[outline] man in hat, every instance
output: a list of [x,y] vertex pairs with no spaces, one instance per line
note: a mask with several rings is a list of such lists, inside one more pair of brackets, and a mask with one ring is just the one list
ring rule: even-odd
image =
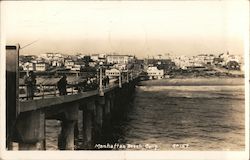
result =
[[34,94],[36,87],[36,77],[33,71],[31,71],[27,74],[29,75],[25,78],[25,83],[27,87],[27,100],[30,100],[28,99],[32,100],[34,96]]
[[64,76],[57,82],[57,86],[59,90],[59,95],[67,95],[67,90],[66,89],[67,83],[67,79],[66,75],[62,75]]

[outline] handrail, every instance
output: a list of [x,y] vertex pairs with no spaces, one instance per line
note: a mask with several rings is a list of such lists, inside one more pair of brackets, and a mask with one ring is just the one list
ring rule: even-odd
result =
[[[56,85],[36,85],[36,89],[40,89],[40,92],[35,92],[34,96],[32,97],[37,98],[44,98],[50,96],[55,96],[59,95],[59,93],[58,89]],[[67,94],[65,95],[71,95],[80,93],[85,92],[96,90],[98,89],[98,85],[94,84],[87,85],[85,86],[77,84],[68,84],[66,90],[67,88]],[[24,99],[31,98],[26,95],[19,94],[19,99],[23,100]],[[110,84],[108,85],[104,85],[104,89],[113,86]],[[19,89],[20,89],[27,86],[25,85],[19,85]],[[44,90],[47,89],[47,91]],[[49,88],[46,88],[47,87]]]
[[[39,92],[35,92],[34,96],[31,98],[27,96],[27,92],[25,95],[21,94],[19,94],[19,100],[23,101],[26,99],[28,100],[29,98],[33,99],[33,98],[38,99],[42,99],[52,97],[54,96],[55,97],[59,95],[59,92],[56,84],[45,84],[47,85],[41,84],[37,84],[34,86],[36,86],[35,88],[39,90]],[[82,83],[74,84],[68,84],[66,90],[67,88],[67,94],[65,95],[72,95],[90,91],[98,90],[99,86],[98,84],[92,82],[91,84],[85,85],[87,84],[83,85]],[[106,88],[110,88],[112,87],[112,83],[114,84],[113,86],[118,86],[117,81],[114,81],[111,83],[107,85],[107,84],[104,85],[104,89]],[[20,86],[19,84],[19,90],[27,86],[22,84],[21,84]],[[122,79],[122,84],[127,83],[127,81]],[[137,78],[137,76],[134,76],[133,79]]]
[[[75,101],[93,96],[95,96],[99,94],[98,90],[91,90],[93,91],[84,92],[72,95],[65,95],[61,96],[53,97],[42,99],[29,100],[25,101],[20,101],[20,112],[25,112],[30,111],[47,107],[52,106],[58,105],[66,103]],[[118,84],[112,84],[105,88],[104,87],[104,92],[106,93],[116,88],[118,88]]]
[[[35,85],[35,93],[33,97],[35,98],[39,97],[41,98],[45,98],[47,96],[55,96],[59,95],[59,91],[58,90],[57,85]],[[99,87],[93,85],[93,84],[89,86],[85,86],[74,84],[68,84],[66,90],[67,88],[67,95],[78,94],[76,93],[89,91],[93,90],[95,90]],[[19,99],[23,99],[32,98],[27,96],[27,92],[24,96],[24,94],[19,94]],[[26,88],[26,85],[19,85],[19,89]],[[81,91],[80,92],[80,87],[81,87]],[[39,90],[38,92],[36,91]],[[84,87],[86,88],[83,88]]]

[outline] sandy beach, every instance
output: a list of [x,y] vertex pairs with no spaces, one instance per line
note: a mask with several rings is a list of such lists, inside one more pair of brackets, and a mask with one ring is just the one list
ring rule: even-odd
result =
[[143,85],[164,86],[178,86],[182,85],[189,86],[209,85],[213,86],[218,85],[244,85],[244,78],[176,78],[172,79],[165,79],[155,80],[143,81],[139,83],[139,85]]

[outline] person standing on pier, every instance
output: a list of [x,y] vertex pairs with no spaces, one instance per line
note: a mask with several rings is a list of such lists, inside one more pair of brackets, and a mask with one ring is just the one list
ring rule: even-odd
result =
[[67,90],[66,89],[67,83],[67,79],[66,75],[62,75],[64,76],[57,82],[57,86],[59,90],[59,95],[67,95]]
[[25,83],[27,86],[27,100],[30,100],[28,99],[32,100],[34,96],[34,94],[36,87],[36,77],[33,71],[31,71],[27,74],[29,75],[25,78]]
[[106,76],[107,86],[109,86],[109,76]]

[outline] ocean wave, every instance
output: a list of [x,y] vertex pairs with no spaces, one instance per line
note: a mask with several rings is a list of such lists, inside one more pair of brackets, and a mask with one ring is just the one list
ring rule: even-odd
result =
[[165,95],[163,96],[174,98],[182,97],[185,98],[223,98],[244,99],[244,86],[195,86],[141,86],[137,88],[137,92],[141,93],[142,92],[148,92],[154,95],[150,98],[154,98],[158,96],[160,96],[163,92]]
[[142,91],[159,91],[172,90],[176,90],[193,91],[233,91],[235,92],[240,91],[244,91],[245,86],[233,86],[229,85],[227,86],[139,86],[138,85],[137,90]]

